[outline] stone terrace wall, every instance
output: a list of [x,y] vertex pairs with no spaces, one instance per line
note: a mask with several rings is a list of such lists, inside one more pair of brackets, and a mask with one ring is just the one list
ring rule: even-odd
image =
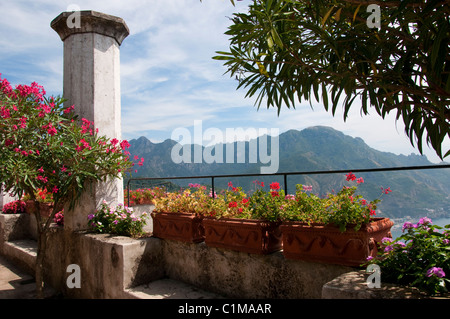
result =
[[[367,288],[366,280],[368,275],[362,270],[341,266],[307,262],[285,259],[280,251],[269,255],[257,255],[208,247],[205,243],[191,244],[155,238],[132,239],[128,237],[68,231],[61,227],[53,227],[49,235],[49,244],[45,261],[45,282],[69,298],[91,298],[102,299],[125,298],[138,298],[131,288],[141,286],[163,278],[171,278],[228,298],[257,299],[314,299],[318,298],[333,299],[416,299],[425,297],[416,290],[383,283],[380,289]],[[33,274],[36,246],[33,227],[34,220],[28,214],[10,215],[0,214],[0,254],[13,261],[23,269]],[[68,288],[66,282],[69,275],[67,268],[71,263],[80,266],[81,288]]]
[[282,298],[286,299],[321,298],[322,286],[338,276],[353,270],[353,268],[335,265],[305,262],[285,259],[281,252],[277,252],[267,255],[259,255],[208,247],[205,243],[195,244],[188,244],[167,240],[162,240],[165,272],[168,277],[189,283],[198,286],[202,289],[235,298]]
[[[46,282],[69,298],[131,298],[126,289],[149,283],[162,278],[170,278],[190,284],[198,288],[231,298],[321,298],[323,285],[340,275],[353,271],[350,267],[305,262],[285,259],[281,252],[263,256],[208,247],[205,243],[190,244],[169,240],[164,240],[152,237],[140,239],[82,232],[65,231],[63,227],[53,227],[50,233],[44,267]],[[29,222],[30,218],[26,214],[16,215],[0,215],[0,253],[13,260],[24,263],[24,255],[18,255],[11,247],[19,244],[25,239],[28,246],[34,242],[30,239]],[[67,288],[66,281],[69,275],[67,268],[71,263],[80,266],[81,288]],[[28,270],[34,266],[28,261]]]

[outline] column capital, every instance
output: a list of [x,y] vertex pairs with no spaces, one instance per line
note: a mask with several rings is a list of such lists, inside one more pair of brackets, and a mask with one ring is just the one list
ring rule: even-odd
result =
[[63,12],[51,22],[51,28],[55,30],[63,41],[71,35],[82,33],[95,33],[114,38],[120,46],[125,38],[129,35],[129,29],[124,20],[121,18],[90,10],[86,11]]

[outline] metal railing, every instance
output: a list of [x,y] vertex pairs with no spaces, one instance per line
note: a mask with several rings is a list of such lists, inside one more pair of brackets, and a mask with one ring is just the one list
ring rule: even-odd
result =
[[441,169],[450,168],[450,164],[440,164],[436,165],[416,166],[397,167],[379,168],[356,169],[334,170],[310,171],[277,173],[269,174],[235,174],[217,175],[195,176],[169,177],[152,177],[130,178],[127,183],[127,205],[130,206],[130,184],[132,181],[157,180],[166,180],[189,179],[211,179],[211,193],[214,194],[215,190],[215,179],[220,178],[245,177],[260,176],[268,177],[273,176],[283,176],[285,194],[288,194],[287,183],[287,177],[293,175],[307,175],[330,174],[347,173],[351,172],[355,173],[370,172],[397,171],[414,170]]

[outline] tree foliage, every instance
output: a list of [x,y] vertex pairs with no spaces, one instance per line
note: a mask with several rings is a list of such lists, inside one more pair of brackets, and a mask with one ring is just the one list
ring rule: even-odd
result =
[[[255,96],[258,108],[264,103],[268,107],[276,107],[279,113],[283,106],[294,109],[298,102],[315,100],[323,103],[324,108],[334,115],[338,106],[342,105],[345,120],[352,105],[360,99],[361,114],[367,115],[372,108],[383,118],[390,112],[396,112],[396,120],[403,120],[406,134],[422,153],[424,139],[433,148],[441,159],[450,155],[450,150],[442,150],[442,143],[450,137],[450,79],[450,2],[440,0],[371,1],[349,0],[311,0],[307,1],[281,0],[253,0],[246,13],[235,13],[231,19],[232,23],[226,33],[230,38],[229,52],[218,51],[214,59],[223,60],[231,76],[238,80],[238,88],[245,88],[247,97]],[[379,9],[380,27],[373,27],[377,13],[370,4]]]
[[[21,197],[25,192],[34,201],[36,222],[38,237],[38,246],[36,262],[36,281],[38,298],[43,296],[43,264],[50,226],[56,213],[60,211],[66,204],[72,209],[88,186],[107,179],[120,178],[123,173],[131,169],[134,164],[130,159],[127,149],[130,145],[126,139],[120,142],[116,139],[110,139],[99,135],[92,122],[86,119],[78,119],[73,110],[73,106],[65,108],[62,97],[47,97],[43,87],[34,82],[30,85],[17,85],[14,89],[6,79],[2,79],[0,73],[0,145],[3,149],[0,153],[0,183],[6,192]],[[54,207],[51,216],[46,219],[41,217],[40,206],[37,202],[35,195],[40,188],[53,194]]]

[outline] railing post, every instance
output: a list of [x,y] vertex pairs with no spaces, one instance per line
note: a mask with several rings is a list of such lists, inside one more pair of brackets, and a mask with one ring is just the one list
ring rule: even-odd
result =
[[[124,21],[120,18],[93,11],[81,11],[77,12],[63,12],[51,22],[51,27],[57,32],[64,44],[64,78],[63,95],[68,106],[74,105],[74,111],[80,118],[85,118],[94,123],[94,127],[99,130],[99,134],[112,138],[121,139],[121,106],[120,83],[120,46],[125,37],[129,35],[129,30]],[[94,212],[104,200],[110,205],[116,205],[123,202],[123,179],[116,179],[96,184],[83,193],[78,205],[72,211],[65,207],[65,228],[71,230],[82,230],[87,228],[87,215]],[[72,18],[73,14],[78,15],[79,24],[72,24]]]
[[128,180],[127,185],[127,205],[129,208],[130,204],[130,184],[131,180],[132,179]]
[[288,189],[287,184],[287,174],[284,173],[283,175],[284,177],[284,183],[285,195],[288,195],[287,190]]

